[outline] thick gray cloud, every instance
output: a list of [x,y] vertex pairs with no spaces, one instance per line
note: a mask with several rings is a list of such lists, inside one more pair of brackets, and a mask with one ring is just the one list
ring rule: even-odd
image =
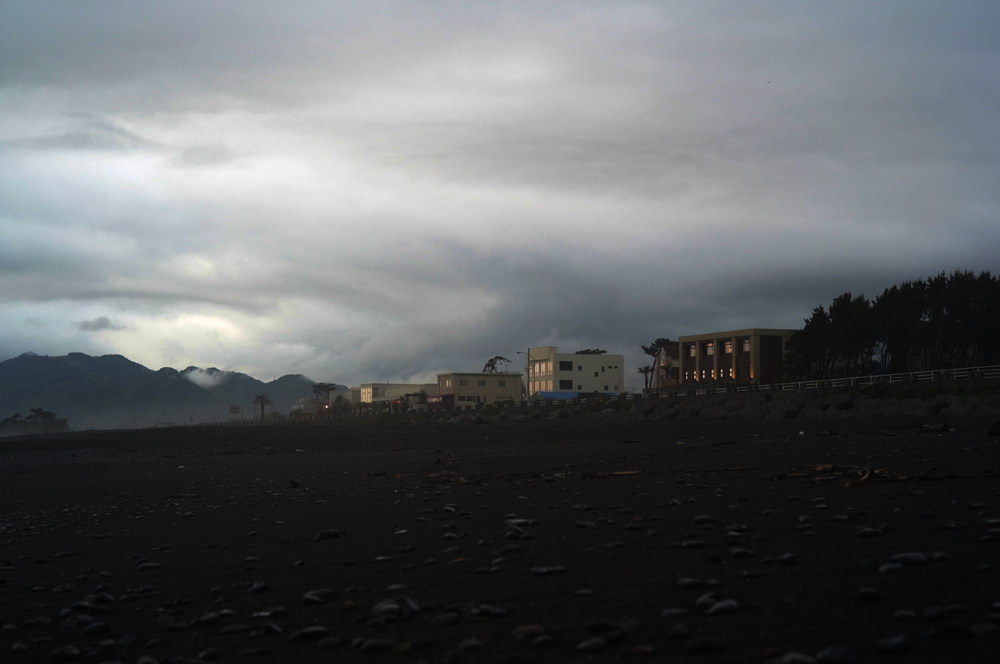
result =
[[847,290],[874,295],[893,283],[957,269],[1000,271],[994,251],[1000,244],[998,89],[1000,7],[990,2],[701,3],[616,3],[246,3],[13,2],[0,5],[0,333],[0,358],[24,353],[119,352],[151,366],[217,366],[265,377],[292,371],[342,383],[425,378],[437,371],[479,369],[486,358],[538,344],[606,348],[640,364],[639,345],[653,338],[748,326],[796,327],[812,308]]
[[101,316],[91,320],[79,322],[75,325],[82,331],[89,332],[95,332],[107,330],[118,331],[125,330],[126,327],[115,322],[105,316]]

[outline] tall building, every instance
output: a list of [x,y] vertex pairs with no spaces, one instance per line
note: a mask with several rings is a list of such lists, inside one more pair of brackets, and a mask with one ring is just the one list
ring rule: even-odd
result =
[[782,380],[785,345],[788,338],[795,330],[750,328],[746,329],[678,337],[680,356],[677,362],[680,380],[683,384],[711,381],[741,385],[765,384]]
[[529,349],[528,362],[528,391],[529,397],[539,393],[597,392],[618,393],[625,390],[623,355],[598,355],[567,353],[558,353],[557,347],[546,346]]

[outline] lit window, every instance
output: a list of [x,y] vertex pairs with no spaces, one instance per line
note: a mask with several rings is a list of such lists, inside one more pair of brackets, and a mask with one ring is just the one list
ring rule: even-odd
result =
[[691,357],[696,357],[696,346],[693,344],[691,344],[688,349],[690,358]]
[[713,342],[707,342],[704,346],[704,351],[706,356],[713,356],[715,348]]
[[750,352],[750,339],[746,339],[742,340],[742,351],[745,352]]
[[724,354],[731,354],[733,350],[733,348],[732,341],[725,341],[723,346],[723,350]]

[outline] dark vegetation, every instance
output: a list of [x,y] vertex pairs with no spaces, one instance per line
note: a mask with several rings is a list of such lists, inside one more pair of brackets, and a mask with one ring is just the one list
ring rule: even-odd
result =
[[59,417],[54,413],[40,408],[31,408],[29,414],[24,417],[18,412],[9,417],[0,420],[0,436],[48,432],[60,432],[69,430],[67,420]]
[[784,370],[790,379],[800,380],[949,369],[1000,363],[1000,281],[988,272],[957,271],[949,275],[943,273],[928,279],[908,282],[888,288],[873,300],[847,292],[834,299],[828,308],[816,307],[804,327],[788,339]]

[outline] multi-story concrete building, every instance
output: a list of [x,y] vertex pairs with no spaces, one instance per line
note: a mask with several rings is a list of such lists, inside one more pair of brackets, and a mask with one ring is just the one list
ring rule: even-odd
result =
[[751,328],[747,329],[678,337],[680,353],[677,363],[681,383],[711,381],[741,385],[764,384],[781,381],[785,347],[788,337],[796,330]]
[[554,392],[619,393],[625,389],[623,355],[600,355],[557,353],[557,347],[546,346],[528,349],[528,395],[532,396],[537,393]]
[[367,383],[359,386],[359,403],[376,403],[403,399],[408,394],[412,394],[423,391],[430,396],[438,394],[438,383],[418,384]]
[[445,373],[437,375],[436,396],[429,398],[427,403],[432,407],[459,407],[478,404],[488,405],[501,401],[516,401],[521,399],[522,389],[521,372],[503,372],[501,373]]

